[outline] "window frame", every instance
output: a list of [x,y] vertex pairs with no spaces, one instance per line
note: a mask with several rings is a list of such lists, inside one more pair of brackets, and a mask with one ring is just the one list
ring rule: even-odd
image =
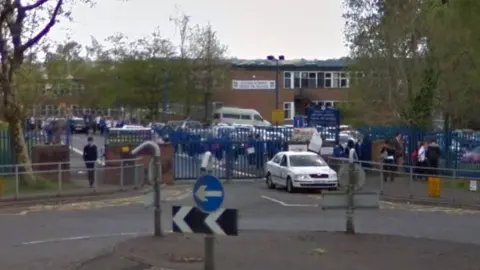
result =
[[[283,107],[282,107],[284,114],[284,119],[287,120],[293,120],[295,112],[295,107],[294,102],[283,102]],[[286,112],[288,111],[288,113],[286,116]]]
[[[285,71],[284,74],[283,80],[284,84],[284,88],[289,89],[293,89],[293,72],[289,71]],[[287,75],[288,73],[288,77]]]

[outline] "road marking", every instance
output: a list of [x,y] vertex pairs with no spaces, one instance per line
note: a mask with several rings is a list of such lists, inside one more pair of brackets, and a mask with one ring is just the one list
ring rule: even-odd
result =
[[76,236],[72,237],[54,238],[41,240],[22,242],[21,245],[30,245],[43,244],[61,242],[70,241],[83,240],[87,240],[95,238],[107,238],[111,237],[128,236],[137,236],[146,234],[147,233],[131,232],[127,232],[125,233],[112,234],[92,235]]
[[269,197],[264,195],[262,195],[261,198],[265,199],[270,201],[281,205],[287,207],[317,207],[320,205],[316,204],[289,204],[274,198]]
[[27,210],[23,210],[23,211],[16,213],[0,213],[0,216],[23,216],[28,214],[30,212]]

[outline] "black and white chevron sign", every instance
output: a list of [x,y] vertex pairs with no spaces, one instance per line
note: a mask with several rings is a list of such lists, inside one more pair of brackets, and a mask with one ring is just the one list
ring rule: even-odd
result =
[[238,230],[237,221],[238,213],[238,209],[219,209],[215,212],[211,213],[205,213],[196,207],[188,206],[173,206],[172,210],[173,224],[173,231],[181,233],[198,233],[222,235],[238,235]]

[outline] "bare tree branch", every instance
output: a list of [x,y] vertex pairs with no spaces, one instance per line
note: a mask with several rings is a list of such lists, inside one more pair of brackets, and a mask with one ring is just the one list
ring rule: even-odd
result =
[[[36,35],[32,38],[30,39],[21,46],[21,51],[23,52],[39,42],[40,39],[46,35],[55,24],[57,20],[57,16],[59,15],[60,11],[61,8],[63,4],[63,0],[58,0],[52,15],[47,25]],[[25,7],[21,7],[23,8],[19,8],[19,10],[21,9],[25,10]],[[40,2],[44,0],[39,0]],[[20,0],[15,0],[18,1]]]
[[50,0],[39,0],[35,3],[30,5],[28,5],[22,8],[26,11],[29,11],[37,8],[48,2]]

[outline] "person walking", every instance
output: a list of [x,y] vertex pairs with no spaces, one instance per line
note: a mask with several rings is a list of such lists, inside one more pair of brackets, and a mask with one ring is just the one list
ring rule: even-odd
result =
[[396,154],[395,147],[391,144],[395,144],[389,140],[385,140],[384,144],[380,152],[382,161],[383,161],[383,181],[386,182],[389,180],[392,182],[394,181],[396,167],[395,164],[395,152]]
[[94,143],[92,137],[88,137],[87,141],[87,145],[84,147],[83,152],[83,158],[87,169],[89,185],[92,188],[95,182],[95,164],[97,160],[98,156],[97,147]]
[[426,170],[427,165],[428,167],[426,152],[427,152],[427,148],[428,146],[426,141],[424,142],[422,142],[421,145],[418,150],[417,162],[418,166],[417,171],[418,169],[417,177],[421,179],[425,178]]
[[428,167],[429,175],[433,176],[437,176],[438,174],[439,158],[440,160],[441,151],[440,147],[437,143],[435,139],[432,139],[426,150],[426,158],[428,165]]

